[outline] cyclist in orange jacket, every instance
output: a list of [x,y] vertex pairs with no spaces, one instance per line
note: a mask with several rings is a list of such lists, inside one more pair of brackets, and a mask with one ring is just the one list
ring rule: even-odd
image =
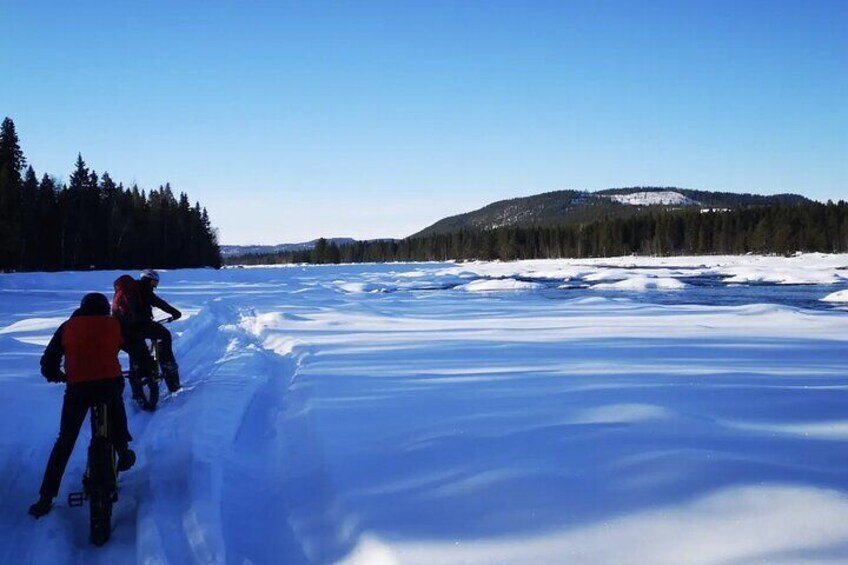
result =
[[[64,471],[90,406],[106,401],[113,408],[109,410],[113,444],[118,455],[118,471],[125,471],[132,467],[136,459],[135,454],[128,446],[132,438],[127,427],[127,419],[122,395],[124,384],[118,353],[123,341],[120,323],[110,315],[110,303],[104,294],[91,293],[83,297],[79,308],[56,330],[41,359],[41,373],[50,382],[66,382],[59,433],[46,467],[38,501],[30,507],[29,513],[37,519],[51,511],[53,499],[57,496]],[[63,356],[65,371],[60,367]]]

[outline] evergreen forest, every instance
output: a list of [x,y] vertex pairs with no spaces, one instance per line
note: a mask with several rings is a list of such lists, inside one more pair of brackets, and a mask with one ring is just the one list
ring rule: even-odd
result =
[[797,205],[778,204],[745,207],[736,209],[703,211],[697,208],[670,210],[654,208],[633,217],[604,219],[583,224],[507,227],[485,230],[468,230],[395,240],[379,240],[339,246],[321,239],[312,250],[236,257],[227,260],[237,264],[382,262],[401,261],[497,260],[556,258],[591,258],[640,254],[644,255],[763,254],[790,254],[798,251],[836,253],[848,252],[848,201],[821,203],[808,201]]
[[46,271],[92,269],[168,268],[220,266],[221,262],[216,230],[212,227],[207,211],[196,202],[192,205],[184,192],[177,197],[168,183],[146,193],[135,185],[128,187],[114,181],[107,172],[100,174],[89,168],[80,154],[67,183],[61,183],[53,176],[44,174],[39,178],[32,166],[27,165],[13,121],[6,117],[0,129],[0,271]]

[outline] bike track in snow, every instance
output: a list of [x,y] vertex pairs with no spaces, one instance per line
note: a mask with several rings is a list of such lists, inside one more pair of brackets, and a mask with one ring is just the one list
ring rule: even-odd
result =
[[[66,501],[67,493],[74,490],[82,470],[78,465],[69,464],[55,509],[49,516],[16,529],[1,554],[3,562],[32,563],[59,561],[83,564],[127,562],[148,563],[295,563],[331,562],[349,552],[353,543],[342,528],[333,490],[322,469],[321,450],[311,429],[303,395],[294,384],[298,364],[306,353],[283,355],[262,348],[257,337],[242,329],[239,321],[254,314],[249,308],[236,307],[225,299],[215,299],[186,323],[174,347],[180,363],[184,392],[164,396],[154,413],[141,412],[127,400],[130,428],[138,458],[136,466],[120,478],[120,499],[114,508],[112,540],[101,549],[88,545],[88,508],[70,509]],[[30,452],[30,460],[41,466],[49,453],[50,444]],[[15,462],[5,462],[0,472],[9,477],[25,473]],[[16,510],[33,496],[28,487],[16,499]],[[88,435],[82,432],[75,451],[84,450]],[[33,479],[23,481],[9,480],[11,487]]]

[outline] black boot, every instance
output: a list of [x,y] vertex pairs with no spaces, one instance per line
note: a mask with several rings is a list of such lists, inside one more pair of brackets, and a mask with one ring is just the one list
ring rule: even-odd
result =
[[30,506],[28,513],[32,516],[37,519],[49,513],[52,508],[52,497],[47,497],[42,495],[37,502]]
[[136,461],[136,455],[134,451],[126,447],[117,451],[118,453],[117,470],[120,472],[125,472],[132,468]]
[[178,366],[174,362],[169,364],[163,364],[163,378],[170,393],[178,392],[181,388]]
[[129,380],[132,394],[132,399],[141,404],[144,400],[144,395],[142,385],[137,372],[135,376],[134,374]]

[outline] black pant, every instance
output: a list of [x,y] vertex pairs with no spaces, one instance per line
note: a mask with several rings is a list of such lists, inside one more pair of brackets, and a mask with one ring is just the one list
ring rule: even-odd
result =
[[124,345],[120,348],[129,355],[131,374],[135,375],[130,380],[133,398],[138,398],[143,397],[142,384],[152,374],[153,368],[153,359],[143,338],[131,332],[124,331]]
[[[124,348],[130,355],[131,361],[141,364],[145,363],[141,355],[142,348],[146,353],[145,339],[158,340],[159,344],[157,351],[160,364],[170,365],[171,364],[176,365],[175,359],[172,348],[172,337],[170,331],[161,324],[153,321],[149,321],[144,323],[135,325],[132,328],[127,339],[128,345]],[[139,356],[138,360],[134,359],[134,355]],[[144,355],[149,359],[149,353]]]
[[127,418],[122,396],[124,386],[123,377],[119,378],[71,384],[66,386],[62,410],[59,435],[55,443],[46,468],[40,491],[41,496],[53,498],[57,495],[63,474],[88,411],[93,405],[104,402],[108,403],[109,427],[114,447],[119,451],[124,450],[132,439],[127,426]]

